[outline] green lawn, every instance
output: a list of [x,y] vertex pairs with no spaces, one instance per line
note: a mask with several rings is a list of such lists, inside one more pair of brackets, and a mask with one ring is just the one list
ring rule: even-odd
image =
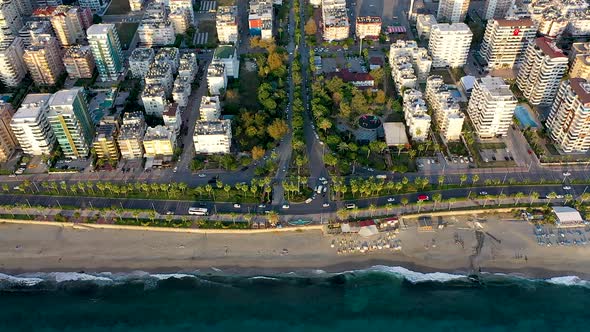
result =
[[119,37],[121,43],[121,47],[126,50],[129,46],[129,44],[132,40],[138,27],[139,23],[116,23],[116,26]]
[[129,13],[131,11],[129,3],[129,1],[125,0],[112,0],[111,5],[110,3],[109,7],[106,12],[105,15],[120,15]]

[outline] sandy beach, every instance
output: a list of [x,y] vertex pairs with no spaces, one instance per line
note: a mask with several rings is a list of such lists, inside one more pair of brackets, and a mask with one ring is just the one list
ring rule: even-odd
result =
[[[401,251],[385,250],[363,253],[340,254],[330,244],[342,240],[344,236],[325,235],[319,230],[249,234],[203,234],[129,230],[75,229],[70,227],[0,223],[0,272],[15,274],[23,272],[57,271],[116,272],[140,270],[151,272],[184,272],[205,271],[213,267],[230,273],[270,273],[280,271],[297,271],[319,269],[331,272],[339,272],[378,265],[401,266],[415,271],[428,272],[438,271],[465,274],[475,271],[508,273],[531,277],[546,278],[555,276],[576,275],[590,280],[590,246],[539,246],[533,234],[533,225],[520,221],[509,220],[508,216],[488,216],[487,219],[461,218],[449,218],[447,227],[421,233],[412,220],[406,221],[406,227],[395,237],[403,243]],[[481,236],[478,244],[476,228]],[[363,241],[373,241],[377,236]],[[348,235],[349,240],[357,237]]]

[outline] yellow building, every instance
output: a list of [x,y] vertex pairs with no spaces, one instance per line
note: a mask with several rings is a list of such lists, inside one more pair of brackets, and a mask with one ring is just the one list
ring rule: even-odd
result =
[[120,155],[115,138],[117,132],[117,128],[115,124],[110,123],[101,124],[98,128],[96,135],[93,141],[93,148],[96,155],[98,159],[112,162],[111,165],[116,164],[118,160]]
[[55,85],[65,70],[61,57],[59,45],[55,37],[45,36],[34,41],[32,45],[25,50],[24,55],[24,61],[36,85]]
[[143,140],[144,150],[145,150],[144,157],[161,157],[164,159],[170,159],[174,153],[174,149],[176,144],[176,134],[173,128],[159,125],[155,127],[148,127]]
[[356,22],[356,36],[361,39],[368,38],[378,38],[381,32],[382,21],[380,16],[358,16]]
[[590,54],[580,54],[575,57],[570,71],[570,77],[586,78],[590,77]]
[[14,134],[11,129],[10,124],[12,118],[13,112],[12,106],[8,103],[0,102],[0,162],[5,162],[13,153],[18,144]]

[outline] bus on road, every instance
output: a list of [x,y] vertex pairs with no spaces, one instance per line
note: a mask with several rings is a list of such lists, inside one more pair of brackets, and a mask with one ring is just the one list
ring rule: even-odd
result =
[[190,207],[188,211],[189,214],[192,215],[197,215],[206,216],[209,214],[207,208],[199,207]]

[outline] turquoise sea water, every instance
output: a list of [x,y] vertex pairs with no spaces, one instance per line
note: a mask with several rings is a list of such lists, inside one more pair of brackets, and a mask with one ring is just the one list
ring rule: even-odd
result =
[[217,275],[151,275],[146,273],[93,275],[70,273],[39,274],[15,277],[0,274],[0,331],[144,331],[257,331],[512,331],[590,331],[590,283],[572,277],[556,278],[549,280],[533,280],[497,275],[484,275],[478,283],[464,277],[439,273],[423,274],[409,271],[402,268],[380,266],[361,271],[333,274],[314,272],[257,277]]

